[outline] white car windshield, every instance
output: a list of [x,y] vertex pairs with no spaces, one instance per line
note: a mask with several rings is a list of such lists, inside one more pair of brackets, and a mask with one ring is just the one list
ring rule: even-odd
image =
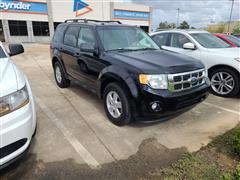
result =
[[191,34],[194,39],[200,44],[204,47],[207,48],[227,48],[231,47],[230,45],[224,42],[220,39],[209,33],[195,33]]
[[1,46],[0,49],[0,58],[5,58],[6,56],[5,52],[3,50]]
[[159,49],[159,48],[155,42],[142,30],[136,27],[116,27],[112,26],[114,27],[99,27],[98,29],[98,33],[100,37],[100,39],[106,51],[123,50],[129,51],[154,49],[155,50]]

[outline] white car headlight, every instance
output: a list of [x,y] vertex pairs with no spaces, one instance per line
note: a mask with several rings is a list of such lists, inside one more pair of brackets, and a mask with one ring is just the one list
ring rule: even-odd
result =
[[166,74],[151,75],[141,74],[139,76],[139,80],[141,84],[145,85],[149,85],[151,88],[156,89],[168,89],[168,79]]
[[18,91],[4,97],[0,97],[0,117],[10,113],[24,106],[29,103],[29,96],[26,85],[25,87]]

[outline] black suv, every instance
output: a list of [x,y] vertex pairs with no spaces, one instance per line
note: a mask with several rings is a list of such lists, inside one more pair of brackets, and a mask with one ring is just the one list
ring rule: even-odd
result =
[[192,58],[179,54],[161,50],[156,44],[144,31],[139,28],[134,26],[124,25],[117,21],[103,21],[75,19],[76,20],[68,20],[58,26],[51,44],[51,57],[57,85],[62,88],[69,87],[71,80],[76,79],[85,87],[96,92],[100,98],[104,99],[104,105],[107,116],[115,125],[123,125],[127,124],[134,119],[150,120],[159,119],[188,110],[198,103],[206,99],[209,93],[209,81],[204,66],[201,62],[193,61]]

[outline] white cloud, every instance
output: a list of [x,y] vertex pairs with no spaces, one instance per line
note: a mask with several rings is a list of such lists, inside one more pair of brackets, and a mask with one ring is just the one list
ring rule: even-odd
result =
[[[177,8],[180,8],[180,22],[186,20],[191,26],[200,27],[204,27],[208,24],[212,22],[226,22],[229,20],[231,5],[231,0],[131,0],[132,2],[144,4],[148,5],[154,8],[153,17],[153,27],[156,28],[161,21],[165,21],[172,22],[176,23],[177,19]],[[235,0],[232,19],[235,20],[240,19],[240,0]],[[125,0],[126,2],[130,0]]]

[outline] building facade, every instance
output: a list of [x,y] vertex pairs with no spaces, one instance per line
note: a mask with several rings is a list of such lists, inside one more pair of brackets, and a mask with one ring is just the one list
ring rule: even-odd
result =
[[58,24],[63,22],[67,19],[73,19],[77,18],[82,19],[107,20],[118,20],[125,24],[135,25],[140,27],[147,31],[150,29],[151,21],[151,8],[147,6],[137,4],[127,3],[112,2],[109,0],[100,0],[96,1],[90,0],[0,0],[0,41],[11,42],[49,42]]

